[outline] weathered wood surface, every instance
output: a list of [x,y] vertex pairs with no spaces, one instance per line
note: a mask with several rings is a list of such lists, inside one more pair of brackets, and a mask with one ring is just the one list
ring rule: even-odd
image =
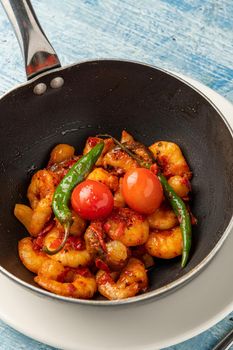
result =
[[[233,102],[233,22],[232,18],[233,10],[233,0],[227,0],[68,0],[64,1],[52,0],[31,0],[34,6],[43,28],[56,50],[63,65],[87,59],[102,58],[119,58],[140,61],[185,74],[201,82],[215,90]],[[22,57],[14,34],[5,14],[0,7],[0,95],[25,80]],[[233,327],[233,313],[217,325],[204,333],[184,343],[169,348],[169,350],[210,350],[217,341],[229,330]],[[0,321],[0,350],[31,350],[47,350],[51,348],[30,339],[15,331]]]
[[[64,1],[50,0],[33,0],[33,4],[44,29],[54,46],[63,64],[67,64],[82,60],[102,57],[121,58],[141,61],[188,75],[212,88],[233,101],[233,65],[232,61],[233,45],[233,2],[229,0],[129,0],[68,0]],[[1,9],[0,11],[0,28],[1,32],[0,45],[0,93],[6,92],[10,88],[25,80],[21,54],[15,37],[7,18]]]

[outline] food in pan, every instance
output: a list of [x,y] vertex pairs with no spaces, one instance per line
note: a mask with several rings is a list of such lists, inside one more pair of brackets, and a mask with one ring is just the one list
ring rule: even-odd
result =
[[20,258],[25,267],[36,275],[34,279],[39,286],[55,294],[73,298],[90,299],[96,297],[98,293],[110,300],[114,300],[128,298],[147,291],[149,287],[147,270],[156,264],[156,259],[172,259],[181,255],[181,267],[185,267],[188,261],[191,244],[191,227],[195,220],[189,209],[191,187],[190,182],[192,175],[188,165],[178,145],[167,141],[157,141],[148,148],[135,140],[128,132],[123,131],[120,142],[108,134],[88,138],[82,155],[76,155],[74,147],[66,144],[59,144],[52,150],[47,167],[36,172],[32,177],[27,193],[30,205],[16,204],[14,214],[24,226],[29,235],[19,241],[18,248]]

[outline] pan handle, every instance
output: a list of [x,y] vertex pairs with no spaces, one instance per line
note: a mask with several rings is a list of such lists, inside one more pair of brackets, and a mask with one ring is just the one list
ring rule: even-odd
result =
[[11,22],[17,37],[22,53],[24,57],[26,74],[28,80],[45,71],[61,66],[60,62],[55,51],[49,42],[41,27],[30,2],[30,0],[0,0]]

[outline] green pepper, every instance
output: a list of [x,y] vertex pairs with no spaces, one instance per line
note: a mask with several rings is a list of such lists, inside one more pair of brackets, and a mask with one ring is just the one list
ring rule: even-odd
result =
[[104,147],[104,142],[100,142],[94,147],[85,155],[80,158],[72,167],[64,177],[61,181],[57,187],[53,196],[52,205],[53,210],[54,214],[59,221],[64,227],[64,236],[62,241],[58,248],[54,250],[50,250],[46,247],[43,248],[43,251],[47,254],[52,255],[58,253],[64,246],[66,242],[69,235],[70,227],[72,223],[72,214],[69,208],[69,204],[72,192],[75,186],[82,182],[90,172],[101,154]]
[[165,177],[160,173],[157,174],[157,175],[161,183],[166,197],[169,201],[179,221],[182,234],[183,245],[181,266],[184,267],[187,263],[191,246],[191,232],[192,232],[190,216],[185,204],[181,198],[176,194],[174,190],[168,183]]
[[[185,267],[187,263],[191,247],[192,233],[191,222],[189,213],[182,199],[180,198],[169,184],[163,174],[162,174],[160,170],[157,174],[162,186],[166,197],[172,206],[173,210],[179,221],[182,235],[183,245],[181,267]],[[97,135],[99,136],[112,138],[115,143],[130,156],[137,161],[140,166],[150,169],[151,165],[143,160],[132,152],[132,151],[128,149],[126,145],[121,144],[120,142],[110,135],[104,134],[106,135]],[[156,162],[155,158],[151,155],[153,163],[157,163]]]

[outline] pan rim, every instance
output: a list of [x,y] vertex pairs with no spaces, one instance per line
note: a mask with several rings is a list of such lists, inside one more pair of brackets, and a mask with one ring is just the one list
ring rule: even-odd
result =
[[[1,266],[0,267],[0,272],[4,274],[4,275],[20,285],[42,296],[53,298],[54,300],[94,306],[105,306],[128,305],[136,303],[134,302],[150,301],[154,298],[163,297],[166,293],[174,291],[177,288],[185,284],[197,275],[211,260],[219,250],[233,227],[233,212],[231,218],[231,219],[218,242],[206,257],[196,266],[190,271],[178,279],[168,284],[153,291],[150,291],[140,295],[126,299],[120,300],[89,300],[77,299],[56,295],[25,282],[14,275]],[[123,59],[100,58],[100,59],[85,60],[62,67],[56,68],[38,75],[30,80],[20,84],[6,92],[0,97],[0,101],[8,95],[22,87],[29,85],[42,78],[49,75],[51,73],[58,72],[86,63],[112,62],[129,63],[136,65],[140,65],[160,71],[180,81],[195,91],[207,101],[216,111],[228,129],[233,139],[233,131],[229,123],[223,114],[211,99],[203,93],[200,89],[188,82],[182,74],[171,72],[168,70],[151,65],[142,62]]]

